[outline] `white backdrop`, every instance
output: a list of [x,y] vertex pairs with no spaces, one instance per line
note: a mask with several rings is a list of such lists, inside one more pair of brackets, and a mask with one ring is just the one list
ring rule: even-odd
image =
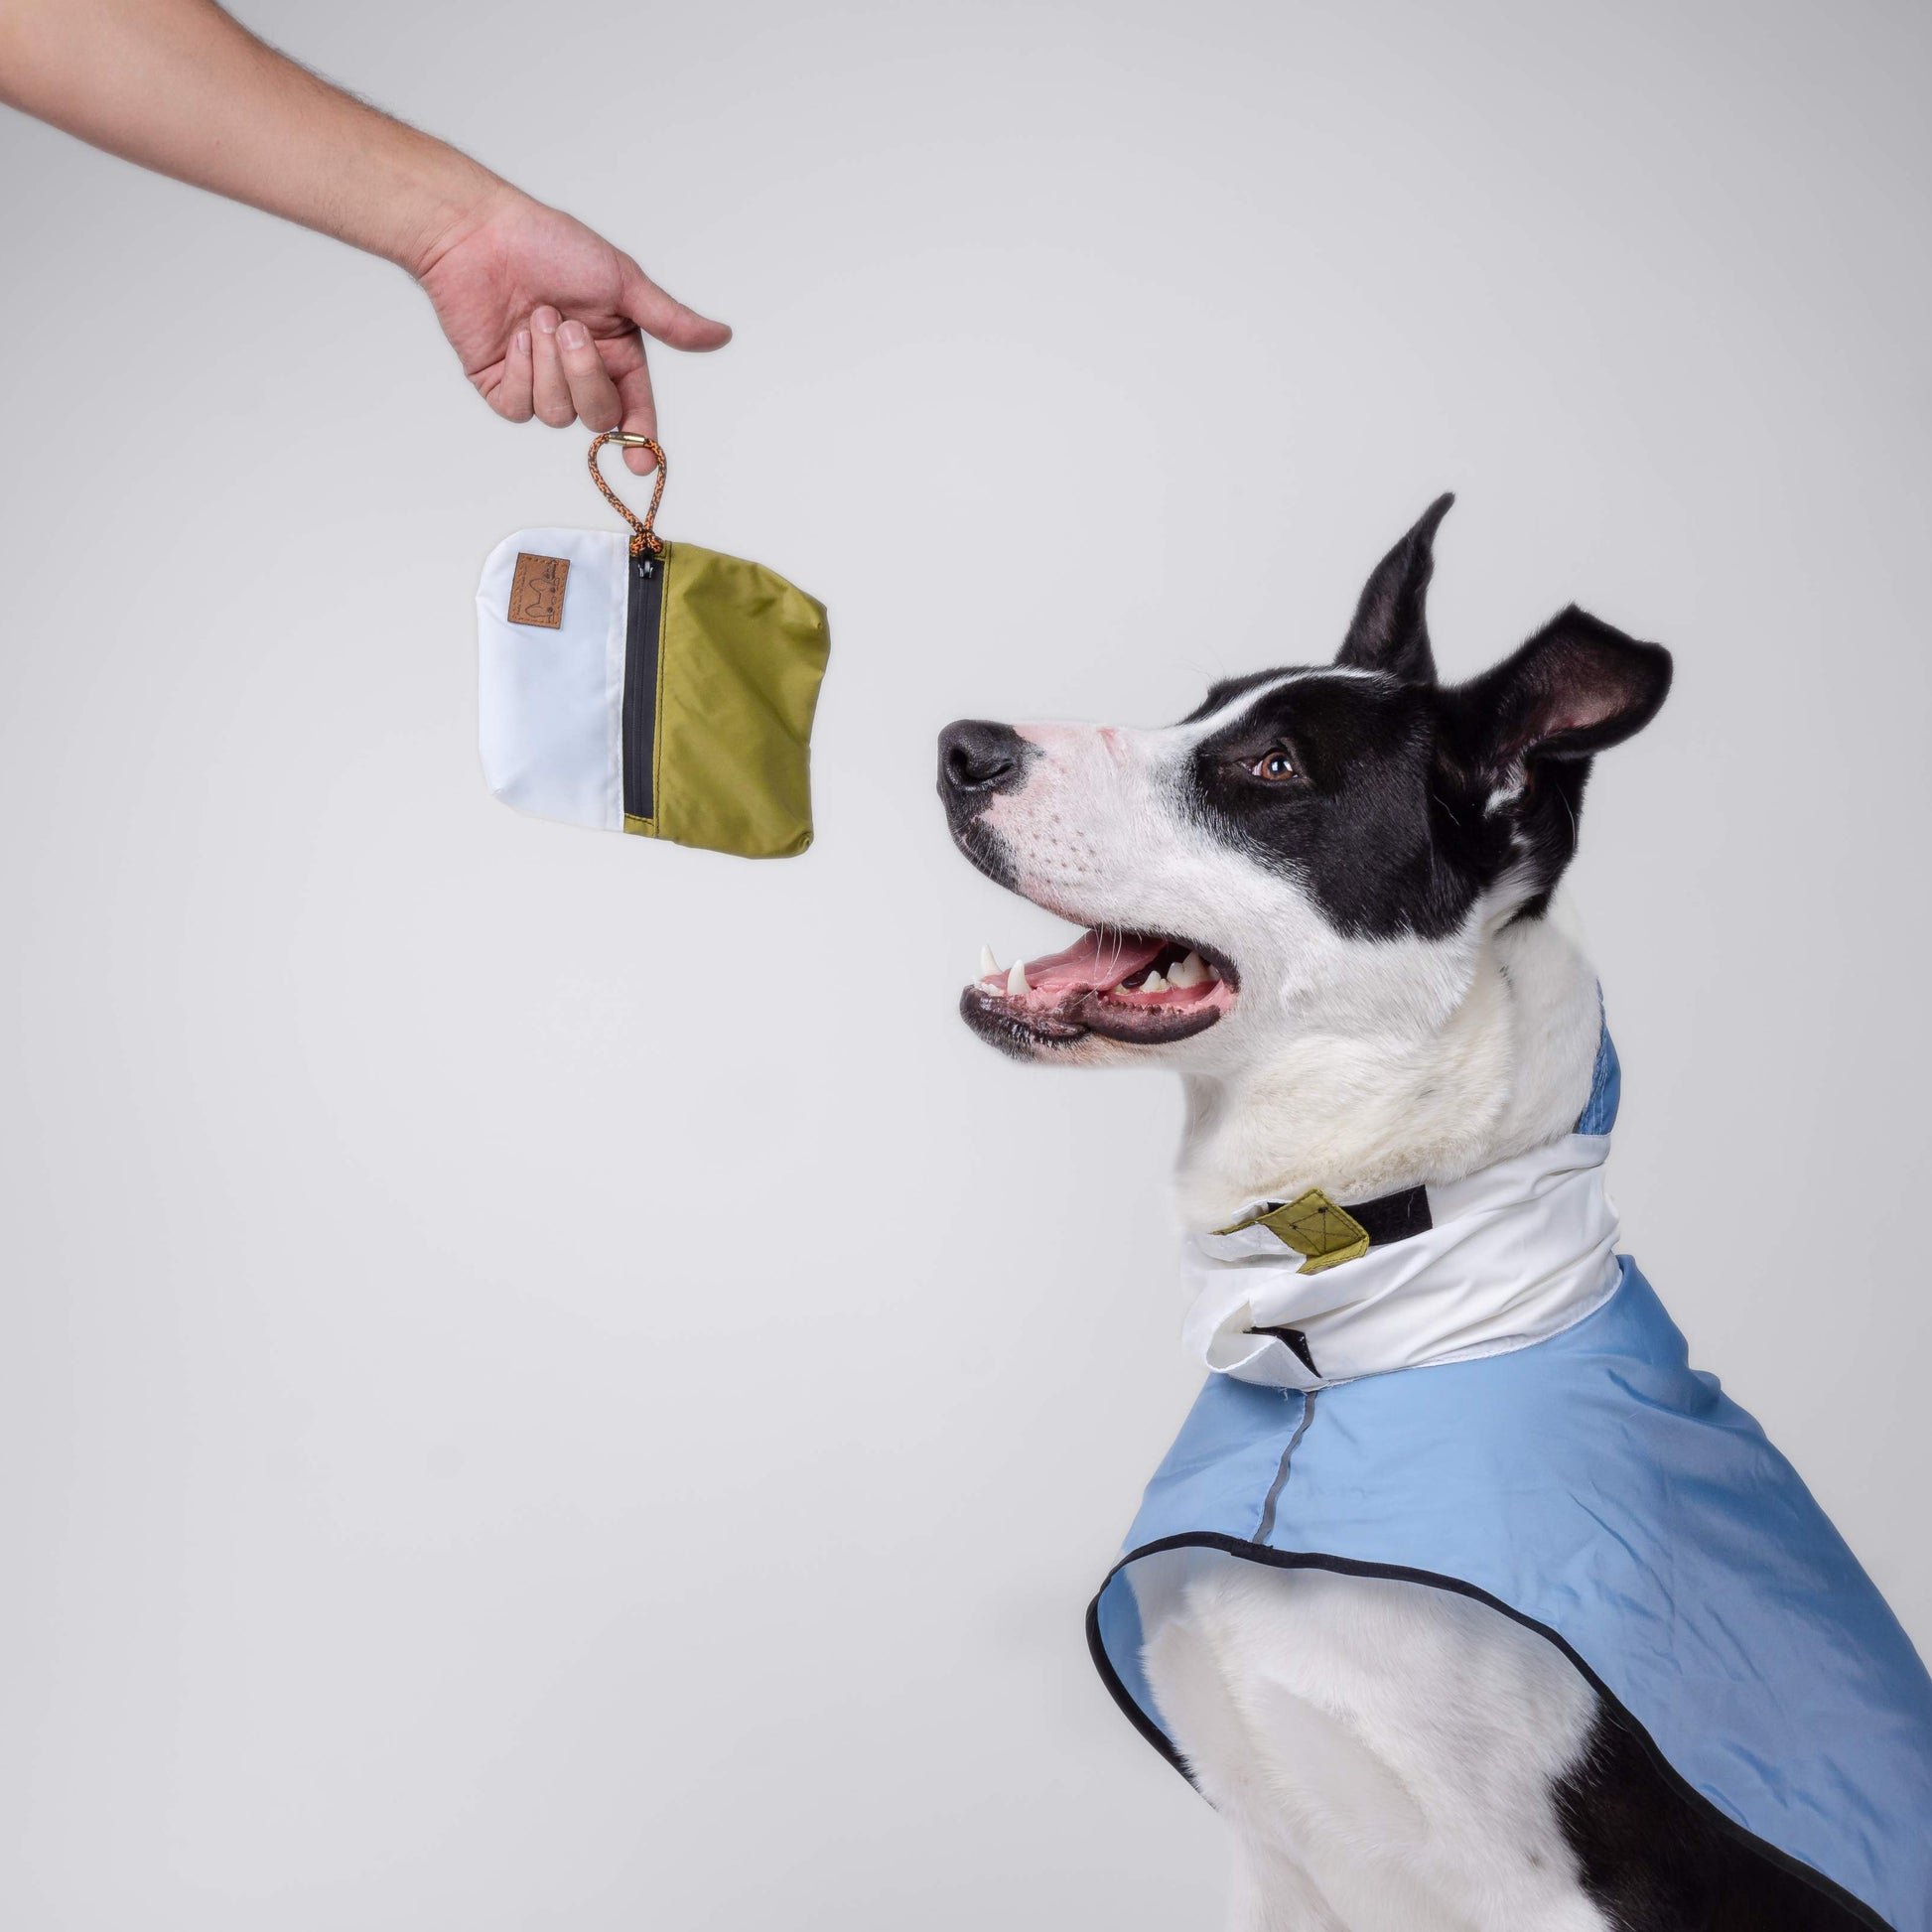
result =
[[1369,565],[1441,487],[1461,492],[1440,544],[1435,630],[1451,671],[1489,662],[1570,598],[1678,651],[1679,687],[1655,729],[1600,763],[1575,877],[1627,1071],[1614,1182],[1636,1252],[1712,1365],[1796,1458],[1924,1646],[1932,1642],[1923,1500],[1926,697],[1928,16],[1907,6],[1326,6],[343,4],[257,3],[249,24],[605,229],[740,339],[710,361],[658,355],[671,533],[766,561],[829,602],[835,638],[818,739],[818,848],[765,868],[525,822],[487,799],[476,770],[472,585],[485,549],[520,523],[608,520],[582,474],[583,437],[501,426],[468,392],[416,292],[389,267],[106,160],[15,117],[0,123],[5,704],[0,704],[4,1535],[0,1915],[27,1932],[697,1927],[1201,1926],[1224,1886],[1214,1819],[1116,1716],[1085,1661],[1080,1614],[1188,1397],[1165,1191],[1177,1098],[1161,1077],[1022,1072],[971,1040],[951,1011],[984,937],[1006,958],[1060,938],[951,855],[930,788],[933,732],[954,715],[1174,718],[1213,674],[1327,653]]

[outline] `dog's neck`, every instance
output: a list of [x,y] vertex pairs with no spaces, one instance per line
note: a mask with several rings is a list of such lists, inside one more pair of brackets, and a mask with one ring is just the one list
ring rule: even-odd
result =
[[1570,1130],[1588,1096],[1601,1025],[1595,977],[1578,947],[1546,917],[1519,920],[1482,938],[1463,995],[1441,1024],[1418,1036],[1365,1038],[1328,1032],[1300,1035],[1271,1055],[1231,1073],[1186,1078],[1186,1124],[1177,1174],[1178,1203],[1184,1224],[1199,1232],[1223,1226],[1259,1200],[1292,1200],[1311,1186],[1342,1202],[1463,1177],[1501,1159],[1551,1142]]

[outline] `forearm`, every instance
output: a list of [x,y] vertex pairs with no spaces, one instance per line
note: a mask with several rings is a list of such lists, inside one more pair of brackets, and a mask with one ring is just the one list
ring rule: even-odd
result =
[[508,190],[495,176],[453,149],[345,94],[258,41],[209,0],[0,0],[0,98],[130,161],[300,222],[419,272],[435,247]]

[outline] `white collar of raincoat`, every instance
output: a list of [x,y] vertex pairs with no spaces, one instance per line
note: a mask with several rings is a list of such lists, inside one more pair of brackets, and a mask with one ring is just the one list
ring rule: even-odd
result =
[[[1304,1257],[1263,1224],[1185,1238],[1182,1273],[1194,1299],[1182,1327],[1185,1344],[1213,1371],[1262,1386],[1307,1390],[1375,1374],[1495,1354],[1530,1345],[1578,1322],[1605,1302],[1621,1280],[1615,1250],[1620,1224],[1602,1181],[1609,1136],[1573,1134],[1542,1148],[1501,1162],[1462,1179],[1427,1189],[1432,1227],[1318,1272],[1303,1273]],[[1313,1370],[1282,1336],[1253,1332],[1271,1327],[1297,1330]]]

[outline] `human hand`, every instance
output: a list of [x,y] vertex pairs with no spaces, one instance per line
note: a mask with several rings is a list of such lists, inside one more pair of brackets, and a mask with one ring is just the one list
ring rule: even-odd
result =
[[[432,248],[415,274],[473,384],[497,413],[516,423],[535,417],[556,428],[579,421],[596,432],[619,427],[654,438],[657,420],[641,334],[683,350],[711,350],[730,342],[732,331],[675,301],[646,277],[636,262],[572,217],[504,187]],[[624,459],[634,474],[647,475],[655,464],[648,450],[625,449]]]

